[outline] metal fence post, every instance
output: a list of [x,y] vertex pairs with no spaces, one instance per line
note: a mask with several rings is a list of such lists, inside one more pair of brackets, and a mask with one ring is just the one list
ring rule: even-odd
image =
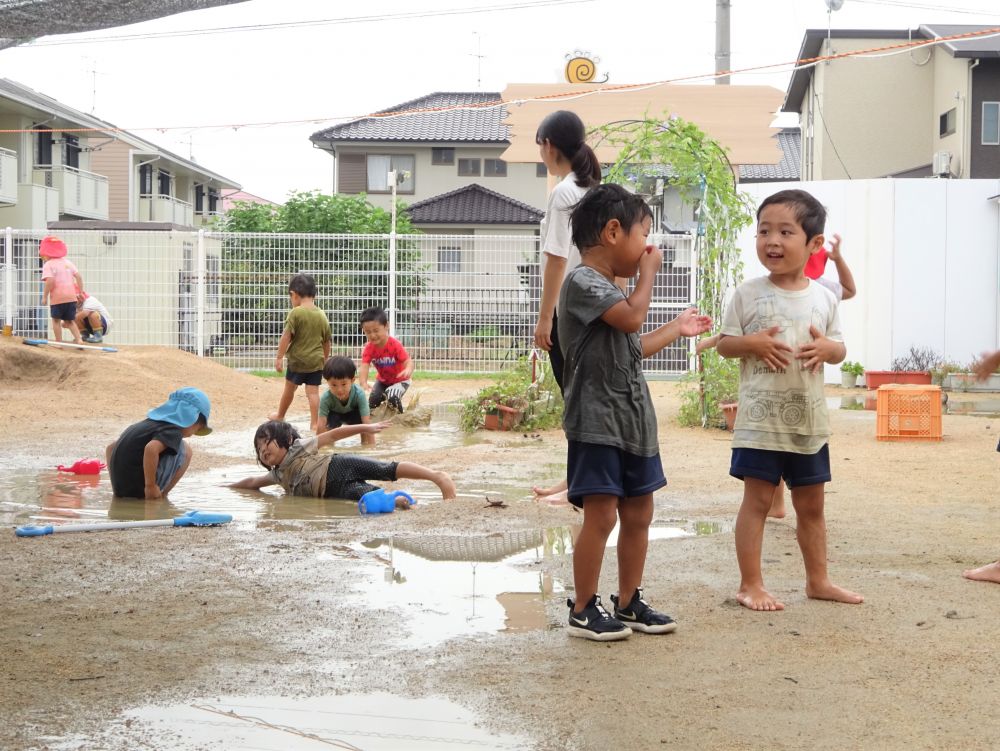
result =
[[394,225],[390,231],[389,240],[388,279],[388,304],[389,332],[396,332],[397,292],[397,237]]
[[14,278],[15,274],[13,254],[13,228],[8,226],[5,230],[4,241],[4,324],[11,326],[12,333],[15,320]]
[[204,333],[206,296],[206,260],[205,233],[204,229],[199,229],[197,238],[196,259],[196,352],[199,357],[205,357]]

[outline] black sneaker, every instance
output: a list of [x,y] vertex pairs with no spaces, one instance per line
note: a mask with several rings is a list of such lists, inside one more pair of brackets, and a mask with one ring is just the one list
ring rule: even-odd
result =
[[595,594],[581,613],[574,613],[575,602],[572,598],[567,600],[567,604],[570,610],[568,620],[568,632],[570,636],[579,637],[599,641],[610,641],[626,639],[632,634],[630,628],[620,621],[610,616],[601,604],[600,597]]
[[662,634],[676,631],[677,624],[670,616],[654,610],[642,597],[642,589],[638,588],[625,609],[620,607],[618,595],[611,595],[611,599],[615,606],[614,611],[614,617],[625,624],[631,629],[653,634]]

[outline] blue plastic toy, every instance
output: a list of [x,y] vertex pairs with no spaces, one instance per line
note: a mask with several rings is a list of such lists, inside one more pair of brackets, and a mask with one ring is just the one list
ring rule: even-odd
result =
[[230,514],[197,511],[192,510],[179,517],[170,519],[112,522],[89,524],[55,525],[28,525],[15,528],[15,534],[19,537],[32,537],[43,536],[58,533],[98,531],[139,527],[176,526],[204,526],[224,524],[233,520]]
[[358,502],[358,506],[360,514],[368,514],[391,513],[395,510],[397,497],[401,496],[407,499],[411,506],[417,502],[408,493],[399,490],[393,491],[387,491],[383,489],[378,489],[370,492],[363,495]]

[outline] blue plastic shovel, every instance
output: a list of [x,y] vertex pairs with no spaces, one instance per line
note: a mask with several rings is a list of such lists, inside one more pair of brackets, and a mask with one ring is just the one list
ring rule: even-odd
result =
[[57,533],[78,532],[87,532],[138,527],[148,527],[177,526],[181,527],[219,525],[232,521],[232,515],[221,513],[205,512],[192,510],[179,517],[168,519],[64,525],[29,525],[17,527],[14,533],[19,537],[28,537],[43,536]]
[[115,347],[102,346],[82,344],[78,344],[70,342],[58,342],[50,340],[38,339],[24,339],[22,343],[33,346],[59,346],[86,350],[90,350],[113,353],[118,351]]

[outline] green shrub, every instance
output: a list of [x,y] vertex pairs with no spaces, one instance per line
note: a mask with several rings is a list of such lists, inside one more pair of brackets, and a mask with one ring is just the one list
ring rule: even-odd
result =
[[496,378],[496,383],[483,388],[474,396],[463,401],[460,422],[463,431],[472,432],[482,427],[484,415],[494,411],[501,405],[525,411],[519,430],[538,430],[554,428],[561,425],[563,406],[561,394],[548,365],[540,361],[536,362],[537,382],[532,384],[532,363],[528,357],[522,357],[509,369],[501,372]]
[[702,372],[689,372],[682,377],[682,381],[688,386],[682,395],[681,407],[678,416],[679,424],[689,427],[724,425],[724,417],[719,406],[721,403],[737,401],[739,389],[739,368],[740,362],[738,358],[727,359],[720,356],[715,349],[702,352]]

